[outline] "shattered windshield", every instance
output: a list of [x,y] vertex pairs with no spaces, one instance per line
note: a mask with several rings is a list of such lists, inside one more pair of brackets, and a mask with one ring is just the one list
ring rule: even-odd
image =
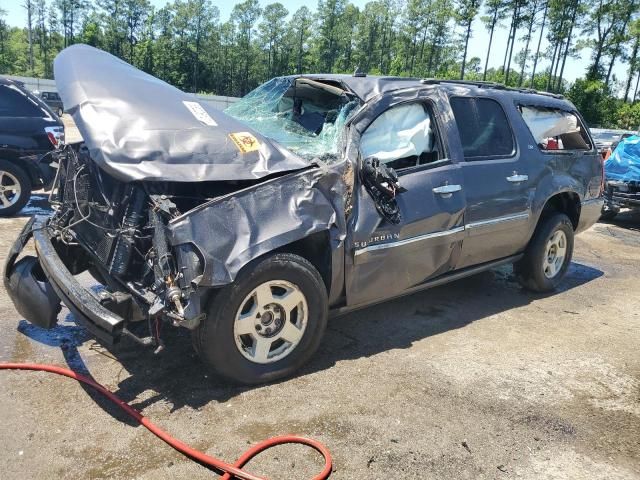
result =
[[260,86],[226,109],[225,113],[246,124],[263,135],[277,142],[297,154],[307,159],[319,158],[324,161],[332,161],[337,159],[339,139],[345,123],[355,111],[360,102],[339,86],[302,77],[290,78],[276,78]]

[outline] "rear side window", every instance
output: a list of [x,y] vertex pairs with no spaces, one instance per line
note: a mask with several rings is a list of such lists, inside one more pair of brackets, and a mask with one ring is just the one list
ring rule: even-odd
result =
[[497,101],[487,98],[451,97],[450,102],[458,129],[464,154],[465,160],[481,160],[489,158],[511,157],[515,151],[512,131],[504,111]]
[[42,94],[42,98],[46,100],[55,101],[56,101],[60,100],[59,96],[57,93],[53,92],[43,92]]
[[43,111],[25,94],[17,88],[11,85],[0,85],[0,117],[44,117],[45,115]]
[[534,138],[537,145],[543,151],[572,150],[591,150],[591,142],[585,128],[575,114],[569,111],[559,109],[535,106],[523,106],[518,107],[521,113],[525,122]]

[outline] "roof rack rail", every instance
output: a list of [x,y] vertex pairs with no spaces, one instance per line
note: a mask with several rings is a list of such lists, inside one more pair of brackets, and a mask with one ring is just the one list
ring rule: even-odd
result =
[[476,86],[480,87],[495,88],[499,89],[506,88],[506,86],[500,83],[487,81],[456,80],[444,79],[426,78],[419,81],[423,84],[439,84],[443,83],[450,84],[456,84]]
[[485,81],[455,80],[442,79],[426,78],[420,80],[420,83],[429,85],[436,84],[445,84],[474,86],[482,88],[490,88],[504,90],[515,91],[525,93],[537,94],[547,96],[558,99],[564,99],[565,97],[560,94],[521,87],[508,87],[503,84],[495,82]]

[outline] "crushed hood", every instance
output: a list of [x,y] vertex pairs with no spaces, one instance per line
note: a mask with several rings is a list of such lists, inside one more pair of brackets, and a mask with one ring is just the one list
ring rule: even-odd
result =
[[54,60],[54,71],[57,87],[65,108],[72,116],[94,161],[106,172],[123,181],[149,180],[186,182],[258,179],[275,173],[298,170],[309,166],[310,162],[285,149],[244,124],[210,106],[205,102],[141,71],[112,55],[86,45],[74,45],[65,49]]

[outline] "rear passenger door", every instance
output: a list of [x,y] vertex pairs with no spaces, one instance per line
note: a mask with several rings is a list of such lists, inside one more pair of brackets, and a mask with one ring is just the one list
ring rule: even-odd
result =
[[531,199],[534,189],[526,160],[527,154],[520,151],[504,107],[497,100],[487,97],[464,97],[452,96],[449,100],[458,129],[461,146],[464,156],[462,166],[467,206],[465,217],[465,237],[458,269],[506,257],[517,253],[525,247],[529,228]]

